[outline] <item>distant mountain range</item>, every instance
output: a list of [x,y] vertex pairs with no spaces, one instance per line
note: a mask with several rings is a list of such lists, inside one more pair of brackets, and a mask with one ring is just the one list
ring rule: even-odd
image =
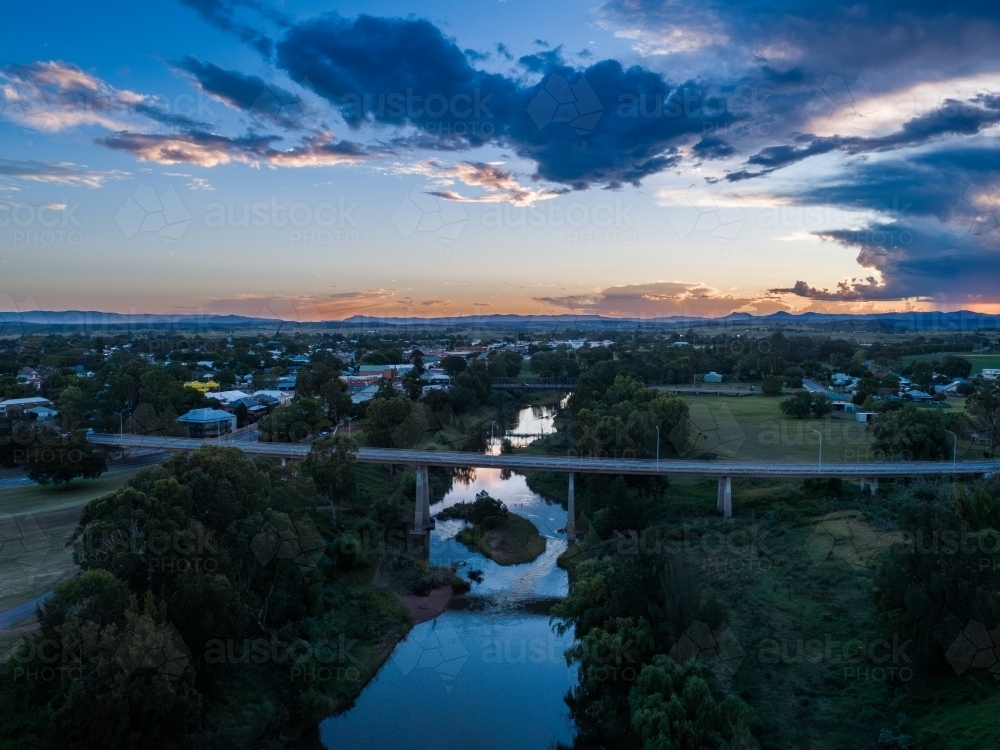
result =
[[411,317],[380,317],[355,315],[342,320],[312,321],[304,322],[234,315],[162,314],[124,314],[111,312],[70,310],[66,311],[35,311],[20,313],[0,313],[0,336],[46,329],[65,332],[75,330],[98,331],[102,329],[127,330],[174,330],[205,333],[244,329],[300,330],[324,330],[346,328],[470,328],[542,331],[546,329],[572,327],[589,331],[605,329],[612,330],[658,327],[664,328],[758,326],[805,326],[876,332],[896,330],[917,331],[974,331],[993,332],[1000,328],[1000,315],[988,315],[967,311],[943,312],[901,312],[866,314],[791,313],[781,312],[761,316],[736,312],[721,318],[696,318],[680,316],[667,316],[654,318],[610,317],[595,315],[526,315],[504,314],[423,318]]

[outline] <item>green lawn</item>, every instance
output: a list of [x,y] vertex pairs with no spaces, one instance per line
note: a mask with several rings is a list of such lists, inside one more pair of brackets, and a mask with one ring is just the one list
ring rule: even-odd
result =
[[0,489],[0,612],[39,596],[75,572],[71,551],[64,546],[75,529],[82,507],[91,500],[121,488],[137,472],[123,471],[105,475],[95,480],[75,480],[68,488],[36,485]]
[[[818,460],[820,439],[814,430],[822,432],[823,463],[863,462],[873,460],[870,450],[871,438],[866,425],[855,421],[853,415],[829,416],[822,419],[797,419],[784,416],[779,407],[785,397],[740,397],[680,394],[690,408],[689,417],[699,434],[692,434],[696,446],[688,455],[715,454],[719,459],[738,460],[757,460],[771,462],[809,462]],[[958,414],[964,409],[965,399],[949,399],[947,414]],[[959,442],[959,457],[970,447]]]
[[91,500],[119,489],[139,470],[107,473],[95,480],[76,479],[68,486],[40,485],[34,484],[15,487],[0,488],[0,514],[15,516],[27,513],[33,514],[81,507]]
[[[984,369],[996,369],[1000,368],[1000,354],[976,354],[956,353],[952,356],[957,356],[967,360],[973,365],[972,371],[972,375],[976,375]],[[927,361],[942,360],[948,354],[944,353],[932,354],[910,356],[902,358],[905,365],[917,361]]]
[[786,417],[780,410],[781,397],[762,397],[695,396],[681,394],[689,406],[689,418],[697,432],[691,431],[695,446],[689,455],[715,454],[719,459],[777,462],[809,462],[818,460],[820,439],[814,430],[822,432],[824,462],[855,462],[867,460],[871,441],[866,425],[851,419],[829,416],[822,419],[798,419]]

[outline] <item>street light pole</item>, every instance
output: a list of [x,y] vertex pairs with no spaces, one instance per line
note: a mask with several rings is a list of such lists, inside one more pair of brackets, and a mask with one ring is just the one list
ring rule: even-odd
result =
[[350,417],[346,417],[346,418],[348,425],[348,436],[350,439],[351,435],[351,423],[354,417],[352,416],[348,416]]
[[660,429],[658,425],[655,426],[657,435],[656,452],[656,466],[658,470],[659,455],[660,439]]
[[821,471],[822,465],[822,454],[823,436],[821,431],[814,429],[811,430],[819,436],[819,446],[818,467]]
[[953,471],[955,470],[957,462],[957,435],[953,431],[949,430],[945,430],[945,432],[952,435],[953,439]]

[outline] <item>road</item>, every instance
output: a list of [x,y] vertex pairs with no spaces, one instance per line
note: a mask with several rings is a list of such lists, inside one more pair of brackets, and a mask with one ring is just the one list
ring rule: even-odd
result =
[[[124,459],[109,463],[108,474],[124,471],[132,471],[162,462],[170,451],[157,450],[137,455],[131,455]],[[0,479],[0,489],[30,485],[34,483],[26,474],[17,476]]]
[[[395,449],[359,448],[357,461],[366,463],[463,468],[497,468],[518,471],[539,471],[610,474],[734,477],[776,477],[799,478],[836,477],[884,477],[929,476],[949,474],[984,475],[1000,471],[1000,461],[928,462],[829,464],[789,464],[734,461],[624,459],[513,454],[493,455],[465,452],[427,451]],[[175,451],[190,451],[206,445],[227,445],[226,441],[139,436],[93,435],[88,438],[93,444]],[[250,454],[302,460],[311,448],[306,444],[264,443],[240,442],[237,447]]]
[[814,380],[806,378],[807,379],[803,379],[803,386],[808,392],[818,394],[824,394],[831,398],[833,398],[835,394],[822,386]]

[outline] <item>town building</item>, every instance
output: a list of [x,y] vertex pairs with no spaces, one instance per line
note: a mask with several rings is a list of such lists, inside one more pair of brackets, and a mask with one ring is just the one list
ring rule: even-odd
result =
[[52,407],[53,405],[51,401],[43,397],[27,397],[25,398],[17,398],[0,401],[0,413],[8,417],[22,413],[36,407]]
[[219,409],[207,408],[192,410],[177,418],[177,422],[186,425],[189,438],[213,438],[232,433],[236,428],[237,416]]

